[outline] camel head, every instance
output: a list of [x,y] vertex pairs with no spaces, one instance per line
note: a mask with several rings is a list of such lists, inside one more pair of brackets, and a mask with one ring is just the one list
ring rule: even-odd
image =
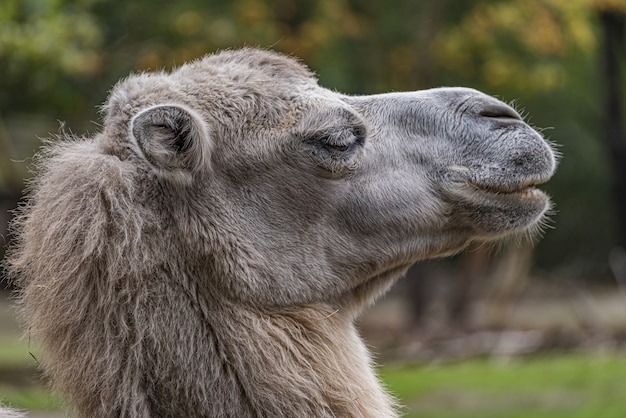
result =
[[16,241],[5,263],[10,278],[20,287],[20,306],[30,334],[44,346],[44,368],[54,385],[67,396],[80,416],[225,416],[396,417],[393,403],[376,380],[369,355],[355,328],[354,317],[418,260],[452,254],[474,241],[489,241],[537,229],[550,205],[549,198],[535,187],[548,180],[556,168],[553,149],[510,106],[472,89],[452,88],[352,97],[320,87],[306,67],[288,57],[254,48],[211,55],[170,72],[135,74],[115,85],[104,108],[103,130],[91,138],[70,138],[49,144],[35,157],[37,174],[12,226]]
[[179,243],[184,262],[212,282],[219,282],[223,293],[260,304],[289,305],[327,301],[359,307],[383,291],[415,261],[455,253],[474,241],[488,241],[537,229],[550,207],[550,199],[535,186],[547,181],[555,171],[555,154],[548,143],[507,104],[470,88],[446,88],[363,96],[346,95],[319,86],[311,73],[295,60],[267,51],[246,49],[213,55],[181,67],[171,73],[145,74],[130,77],[116,86],[106,106],[105,130],[97,140],[103,151],[137,167],[135,182],[147,190],[142,204],[162,216]]

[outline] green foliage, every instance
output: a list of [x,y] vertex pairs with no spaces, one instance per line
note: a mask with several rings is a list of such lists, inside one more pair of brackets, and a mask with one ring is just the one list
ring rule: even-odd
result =
[[602,143],[599,42],[597,10],[626,10],[626,0],[511,0],[433,1],[395,0],[392,5],[382,0],[179,0],[140,0],[121,2],[110,0],[3,0],[0,9],[0,118],[20,113],[43,113],[66,122],[68,127],[80,133],[86,128],[77,121],[98,120],[97,105],[103,102],[111,85],[130,72],[169,68],[218,49],[250,45],[268,47],[300,57],[320,76],[320,84],[349,93],[362,94],[426,88],[444,85],[461,85],[478,88],[507,101],[514,100],[536,126],[552,128],[544,132],[561,147],[564,157],[556,177],[547,186],[557,204],[554,227],[539,248],[539,261],[545,268],[572,262],[573,258],[591,274],[606,274],[605,257],[613,242],[616,216],[611,201],[606,153]]
[[[99,72],[99,49],[102,44],[102,36],[96,17],[90,12],[96,0],[73,1],[69,0],[4,0],[0,5],[0,60],[3,64],[0,68],[0,108],[5,114],[13,109],[38,109],[48,111],[57,106],[67,106],[66,101],[71,98],[72,85]],[[74,84],[63,78],[68,76],[77,79]]]
[[436,46],[441,63],[462,77],[477,81],[491,88],[509,90],[526,96],[531,93],[551,92],[569,85],[567,58],[579,54],[589,54],[594,51],[597,41],[591,24],[592,8],[583,0],[562,1],[558,0],[534,0],[522,1],[511,0],[499,2],[479,2],[465,15],[459,23],[441,34],[437,39]]

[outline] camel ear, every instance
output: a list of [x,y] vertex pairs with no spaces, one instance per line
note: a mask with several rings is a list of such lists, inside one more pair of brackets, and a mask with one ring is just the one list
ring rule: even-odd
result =
[[159,170],[172,171],[183,171],[191,173],[197,172],[205,168],[209,160],[210,140],[206,125],[195,112],[177,105],[158,105],[139,112],[131,121],[131,132],[143,154],[150,164]]

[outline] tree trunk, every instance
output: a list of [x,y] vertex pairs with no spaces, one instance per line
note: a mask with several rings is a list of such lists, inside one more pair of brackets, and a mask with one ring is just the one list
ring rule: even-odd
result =
[[626,136],[624,132],[624,119],[622,78],[621,63],[626,46],[625,32],[626,24],[626,15],[620,11],[602,10],[599,15],[603,33],[603,49],[602,54],[604,78],[604,92],[605,140],[610,160],[613,185],[613,195],[616,207],[617,227],[617,244],[623,247],[626,246]]

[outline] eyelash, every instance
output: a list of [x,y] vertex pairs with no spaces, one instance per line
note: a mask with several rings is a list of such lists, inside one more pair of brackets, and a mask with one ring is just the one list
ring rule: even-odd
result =
[[329,141],[324,139],[320,139],[319,142],[324,148],[331,152],[340,153],[344,153],[351,149],[352,148],[354,144],[353,143],[349,144],[335,144]]

